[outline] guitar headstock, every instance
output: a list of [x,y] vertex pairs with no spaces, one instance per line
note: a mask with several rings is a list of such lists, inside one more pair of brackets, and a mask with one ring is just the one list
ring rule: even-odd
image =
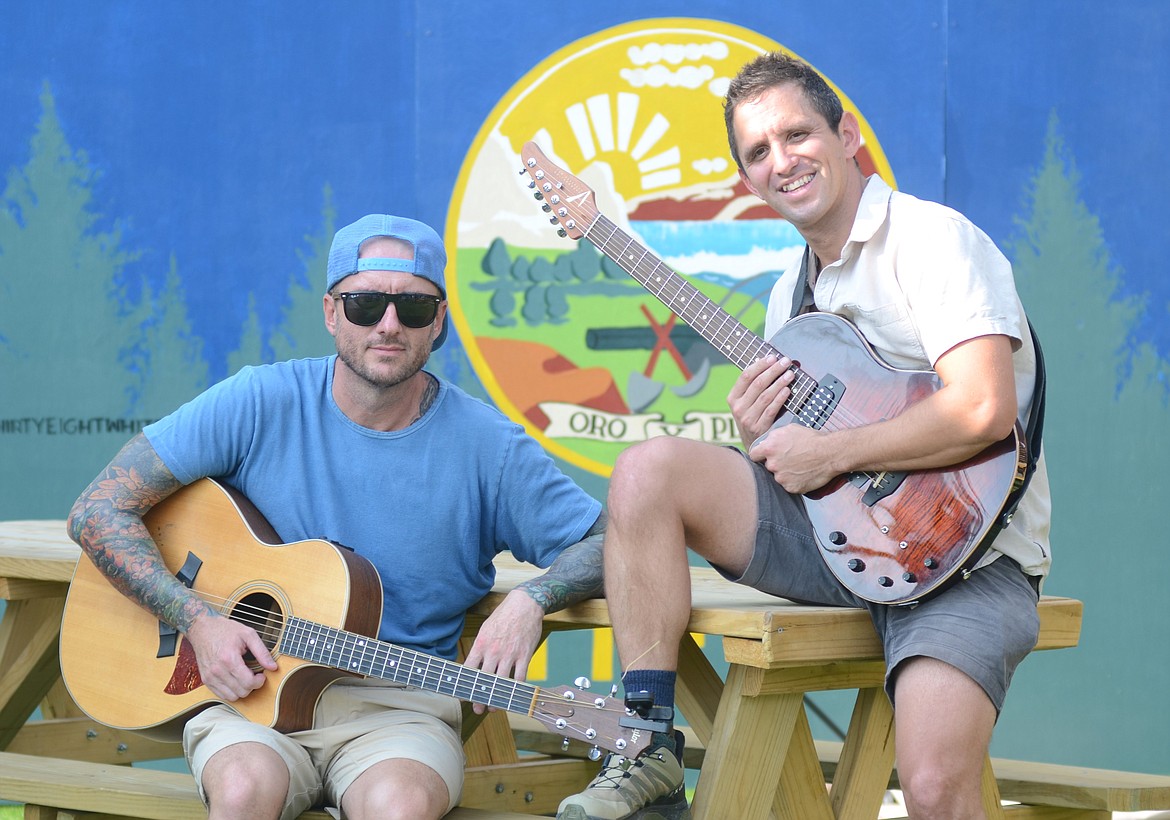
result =
[[[651,740],[651,732],[645,729],[622,726],[621,721],[628,716],[624,702],[613,695],[603,695],[568,686],[540,687],[530,714],[552,732],[570,740],[577,740],[597,748],[619,753],[632,758],[648,747]],[[590,754],[590,758],[597,759],[601,754]]]
[[551,215],[550,222],[559,226],[558,234],[580,240],[599,214],[594,192],[578,178],[549,160],[534,140],[525,143],[522,150],[523,172],[531,177],[529,187],[534,189],[534,197],[542,203],[542,210]]

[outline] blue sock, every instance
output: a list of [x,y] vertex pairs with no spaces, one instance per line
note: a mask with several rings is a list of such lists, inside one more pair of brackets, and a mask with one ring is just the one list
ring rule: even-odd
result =
[[628,671],[622,678],[625,692],[648,692],[654,697],[654,706],[674,708],[675,694],[676,672],[663,670],[649,670],[642,669]]

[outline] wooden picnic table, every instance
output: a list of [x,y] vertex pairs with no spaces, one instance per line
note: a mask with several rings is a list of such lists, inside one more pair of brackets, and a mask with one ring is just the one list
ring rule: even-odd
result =
[[[681,651],[676,704],[706,751],[693,803],[694,820],[789,818],[794,820],[875,819],[891,776],[894,754],[892,708],[882,688],[884,669],[881,647],[865,611],[797,604],[729,583],[711,569],[692,567],[692,615]],[[63,521],[0,521],[0,594],[8,603],[0,629],[0,751],[25,729],[26,720],[58,683],[57,645],[64,598],[80,550],[67,539]],[[804,695],[812,691],[857,689],[856,702],[831,787],[828,791],[804,707]],[[1040,636],[1037,649],[1073,647],[1079,640],[1082,604],[1072,599],[1044,595],[1040,603]],[[539,570],[520,564],[506,554],[497,558],[497,582],[493,592],[469,611],[468,628],[473,631],[515,585]],[[605,600],[586,601],[546,617],[546,630],[605,628],[611,626]],[[719,636],[729,668],[724,681],[691,635]],[[496,713],[503,728],[483,742],[495,749],[484,753],[494,761],[516,761],[514,748],[500,752],[512,739],[503,713]],[[989,762],[984,779],[985,808],[991,818],[1002,817],[997,786]],[[84,742],[73,741],[59,745],[54,756],[84,758]]]

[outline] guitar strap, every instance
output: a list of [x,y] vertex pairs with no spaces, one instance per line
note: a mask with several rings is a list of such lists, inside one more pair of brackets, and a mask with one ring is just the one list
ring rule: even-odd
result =
[[[1035,385],[1031,411],[1025,431],[1026,452],[1027,460],[1024,477],[1018,488],[1009,495],[997,519],[997,527],[1002,530],[1009,524],[1034,474],[1041,451],[1046,391],[1046,378],[1043,351],[1034,328],[1028,319],[1028,325],[1035,352]],[[806,244],[792,299],[789,319],[794,318],[812,304],[808,276],[811,248]]]
[[1040,342],[1033,326],[1028,319],[1028,325],[1035,352],[1035,385],[1032,402],[1032,407],[1025,431],[1027,458],[1024,478],[1018,488],[1009,495],[999,516],[999,525],[1001,529],[1008,526],[1034,474],[1041,452],[1043,428],[1045,411],[1046,381],[1044,358]]
[[811,302],[811,294],[808,281],[809,258],[811,254],[811,248],[806,244],[796,286],[794,290],[789,319],[793,318],[803,312],[807,302]]

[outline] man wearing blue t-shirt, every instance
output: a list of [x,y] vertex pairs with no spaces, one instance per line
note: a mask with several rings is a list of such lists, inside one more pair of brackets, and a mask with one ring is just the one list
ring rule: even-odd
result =
[[[422,369],[447,334],[443,243],[430,227],[410,219],[372,214],[338,231],[330,250],[323,307],[326,327],[335,339],[337,355],[243,369],[134,437],[77,500],[69,518],[69,533],[122,593],[181,631],[196,653],[201,678],[218,698],[230,704],[265,684],[266,676],[244,663],[250,653],[266,671],[278,666],[253,628],[219,614],[168,571],[141,518],[168,495],[208,475],[242,492],[286,542],[322,538],[350,547],[372,562],[382,577],[385,603],[379,638],[422,652],[454,659],[466,609],[493,587],[492,558],[503,550],[549,571],[513,590],[482,628],[465,662],[492,674],[522,678],[539,639],[542,615],[601,592],[600,544],[606,520],[599,504],[559,471],[539,445],[499,412]],[[439,818],[459,801],[464,766],[457,700],[379,680],[346,679],[324,690],[311,729],[284,734],[244,719],[228,706],[214,706],[186,722],[184,750],[212,817],[293,818],[314,804],[340,807],[348,818],[392,817]]]

